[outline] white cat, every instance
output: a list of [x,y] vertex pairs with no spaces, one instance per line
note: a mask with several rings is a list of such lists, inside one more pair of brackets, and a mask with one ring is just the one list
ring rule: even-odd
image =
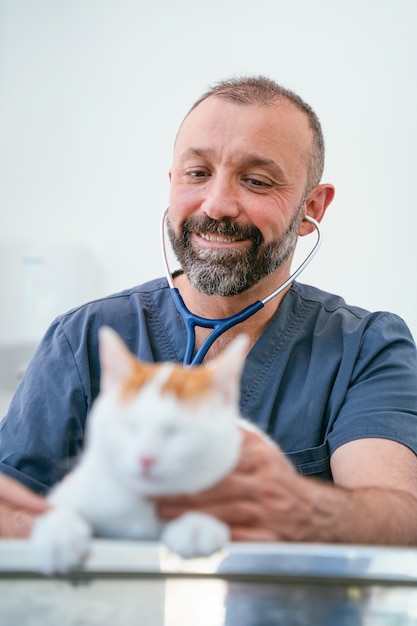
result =
[[91,536],[133,539],[160,539],[171,549],[185,557],[208,555],[224,546],[229,539],[229,530],[225,524],[206,514],[190,512],[173,521],[165,523],[157,517],[155,506],[146,496],[177,494],[194,494],[215,484],[233,469],[239,457],[242,435],[239,425],[238,404],[241,374],[248,342],[246,336],[241,336],[231,343],[222,355],[202,366],[190,368],[171,363],[151,364],[140,362],[132,355],[116,333],[105,326],[99,332],[99,345],[101,372],[101,390],[89,417],[85,448],[77,466],[48,496],[53,508],[36,519],[31,538],[35,569],[46,574],[63,573],[81,565],[88,552]]

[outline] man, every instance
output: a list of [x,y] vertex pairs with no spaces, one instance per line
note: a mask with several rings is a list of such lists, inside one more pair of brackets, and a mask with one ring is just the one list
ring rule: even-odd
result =
[[[414,545],[417,541],[417,361],[415,345],[405,324],[393,314],[371,313],[348,305],[340,298],[296,282],[249,319],[229,330],[214,343],[206,358],[216,355],[237,333],[245,332],[251,340],[242,380],[241,413],[267,431],[280,447],[269,445],[254,433],[246,433],[241,459],[237,469],[219,485],[198,496],[159,500],[160,515],[168,519],[188,508],[202,508],[229,523],[233,540],[316,541]],[[257,299],[261,301],[288,278],[297,236],[309,233],[314,227],[303,218],[306,214],[320,222],[335,193],[331,185],[321,183],[324,149],[320,124],[314,112],[298,96],[261,77],[223,81],[202,97],[189,112],[178,132],[170,175],[171,189],[168,216],[170,238],[183,270],[173,278],[189,310],[206,318],[229,317]],[[0,434],[1,470],[40,492],[68,471],[64,461],[74,459],[82,447],[86,416],[99,389],[97,330],[103,323],[117,329],[132,351],[145,360],[183,360],[186,336],[164,278],[79,308],[53,322],[16,394]],[[31,516],[18,526],[10,512],[3,515],[2,533],[17,536],[29,532]],[[197,328],[197,348],[209,331]]]

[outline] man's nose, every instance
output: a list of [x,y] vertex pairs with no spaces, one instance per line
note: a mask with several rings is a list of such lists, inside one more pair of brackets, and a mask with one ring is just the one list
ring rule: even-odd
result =
[[205,189],[205,196],[200,209],[210,218],[217,220],[227,217],[232,218],[236,218],[241,212],[238,196],[238,191],[232,181],[223,176],[214,175]]

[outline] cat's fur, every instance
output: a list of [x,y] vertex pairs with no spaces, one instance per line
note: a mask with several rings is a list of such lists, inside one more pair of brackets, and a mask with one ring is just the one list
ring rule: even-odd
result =
[[133,539],[160,539],[171,549],[186,557],[207,555],[224,546],[230,537],[226,524],[204,514],[190,512],[167,524],[157,517],[155,506],[147,496],[178,494],[194,494],[215,484],[233,469],[240,455],[241,436],[238,405],[240,379],[248,339],[241,335],[217,358],[202,366],[190,368],[168,363],[148,364],[138,361],[129,351],[115,332],[106,327],[101,329],[99,339],[101,374],[101,389],[89,418],[86,445],[77,466],[48,496],[54,508],[37,518],[31,537],[36,569],[44,573],[65,572],[80,565],[88,552],[91,536]]

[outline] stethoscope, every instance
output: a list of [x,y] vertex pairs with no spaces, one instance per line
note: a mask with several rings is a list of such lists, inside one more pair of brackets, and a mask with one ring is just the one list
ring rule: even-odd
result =
[[[216,319],[203,318],[191,312],[185,304],[178,290],[174,285],[167,257],[165,239],[165,225],[168,208],[163,213],[161,224],[161,245],[166,275],[172,297],[177,311],[184,321],[187,341],[183,365],[195,365],[201,363],[209,349],[217,338],[232,327],[246,320],[262,308],[271,300],[284,291],[304,270],[310,263],[316,254],[322,242],[322,235],[319,223],[314,219],[307,215],[303,218],[316,227],[317,240],[313,248],[303,262],[282,285],[262,300],[257,300],[239,312],[229,317]],[[195,327],[209,328],[213,329],[203,342],[199,349],[195,353],[195,345],[196,341],[195,332]]]

